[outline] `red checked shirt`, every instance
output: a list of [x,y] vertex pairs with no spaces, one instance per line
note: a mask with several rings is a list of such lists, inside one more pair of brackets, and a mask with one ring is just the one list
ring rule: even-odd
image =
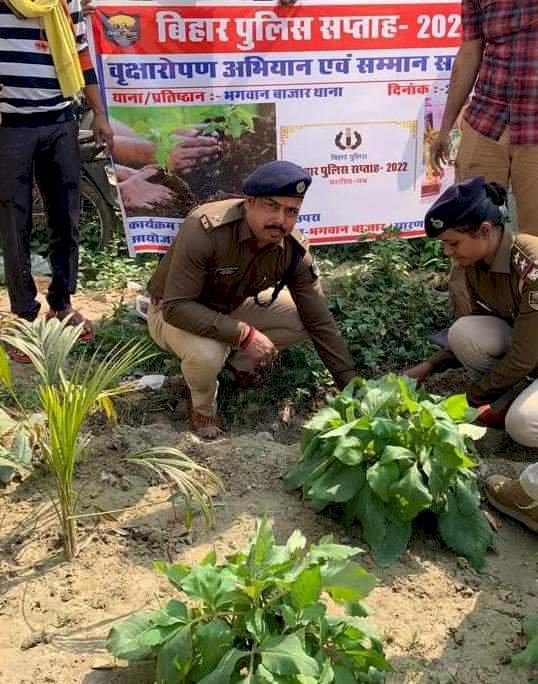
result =
[[485,43],[483,59],[473,97],[465,115],[466,120],[477,132],[498,141],[506,125],[510,126],[511,143],[517,145],[538,144],[538,0],[462,0],[463,40],[483,39]]

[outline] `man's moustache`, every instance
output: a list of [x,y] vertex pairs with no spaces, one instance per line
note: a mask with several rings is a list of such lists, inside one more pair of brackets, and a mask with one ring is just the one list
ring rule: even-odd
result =
[[265,230],[278,230],[283,233],[285,232],[282,224],[271,224],[265,226]]

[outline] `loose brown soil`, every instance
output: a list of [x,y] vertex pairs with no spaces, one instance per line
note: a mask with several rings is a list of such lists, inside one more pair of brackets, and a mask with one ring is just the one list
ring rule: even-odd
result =
[[[254,132],[244,134],[238,141],[224,136],[222,140],[224,152],[221,158],[215,161],[194,169],[180,178],[174,175],[167,175],[160,169],[148,182],[166,186],[175,193],[175,200],[157,205],[149,211],[152,216],[163,217],[185,217],[194,206],[210,201],[236,196],[240,193],[243,179],[255,168],[264,162],[276,159],[276,137],[274,113],[274,106],[265,106],[266,112],[254,120]],[[127,216],[139,216],[148,214],[147,207],[132,207],[127,210]]]
[[194,197],[188,184],[176,175],[168,175],[161,169],[156,169],[155,175],[146,180],[149,182],[166,187],[174,193],[175,198],[165,203],[161,203],[153,206],[149,211],[147,207],[130,207],[127,211],[127,216],[146,216],[149,212],[152,216],[161,217],[185,217],[195,205]]
[[[108,426],[97,416],[86,426],[92,440],[87,455],[77,468],[83,513],[134,506],[138,507],[96,524],[92,516],[80,520],[81,552],[73,563],[64,563],[59,543],[57,526],[47,494],[51,487],[51,479],[39,472],[1,492],[0,527],[0,681],[10,684],[151,684],[152,666],[115,663],[102,646],[110,626],[132,612],[158,605],[174,594],[166,581],[151,570],[152,560],[160,558],[195,563],[213,546],[221,557],[244,546],[258,515],[268,511],[280,542],[296,528],[301,528],[311,543],[332,532],[339,542],[362,545],[356,529],[344,530],[332,519],[314,514],[296,493],[286,493],[280,479],[297,456],[301,418],[295,418],[295,439],[289,440],[290,428],[279,423],[278,414],[264,415],[256,430],[241,433],[239,429],[214,442],[204,443],[187,430],[185,400],[174,381],[158,393],[132,395],[120,407],[123,416],[117,429]],[[487,574],[479,575],[443,547],[432,529],[416,529],[409,550],[389,571],[377,567],[366,552],[360,561],[380,579],[369,601],[395,671],[388,682],[486,683],[517,684],[528,681],[531,673],[511,670],[508,660],[524,644],[519,629],[524,616],[538,612],[537,583],[538,538],[520,526],[487,509],[499,525],[496,555],[492,553]],[[200,516],[195,516],[193,534],[187,534],[178,512],[167,502],[170,491],[148,475],[121,461],[128,454],[152,445],[178,445],[195,460],[213,469],[225,481],[226,491],[215,498],[215,525],[207,531]],[[480,443],[482,476],[496,471],[515,476],[535,454],[516,446],[503,433],[491,433]],[[90,318],[99,319],[124,293],[78,296],[75,301]],[[431,388],[437,391],[461,389],[461,373],[452,372],[436,379]],[[180,396],[174,412],[166,408],[167,398]],[[31,382],[29,369],[17,371]],[[7,311],[2,298],[0,311]]]
[[258,166],[276,158],[276,138],[274,105],[267,105],[260,108],[260,116],[254,120],[254,132],[243,134],[239,140],[228,138],[223,139],[224,154],[217,162],[192,170],[185,178],[195,197],[197,205],[206,202],[210,199],[214,199],[240,193],[243,179]]

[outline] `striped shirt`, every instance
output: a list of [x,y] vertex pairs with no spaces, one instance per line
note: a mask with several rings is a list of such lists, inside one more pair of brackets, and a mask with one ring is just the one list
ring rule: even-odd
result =
[[538,144],[538,0],[462,0],[463,40],[484,40],[484,54],[473,97],[464,117],[471,127],[480,133],[495,140],[499,139],[506,126],[510,125],[510,142],[517,145]]
[[[70,105],[70,100],[63,98],[41,19],[21,19],[15,16],[6,5],[0,0],[0,83],[3,87],[0,93],[0,112],[25,114],[58,110]],[[65,0],[72,19],[78,52],[87,85],[96,81],[90,58],[86,34],[86,28],[79,0]]]

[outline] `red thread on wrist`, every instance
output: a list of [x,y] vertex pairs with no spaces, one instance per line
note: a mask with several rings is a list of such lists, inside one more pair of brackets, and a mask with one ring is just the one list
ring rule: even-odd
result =
[[256,329],[252,326],[251,325],[248,333],[243,341],[239,345],[241,350],[244,352],[252,341],[256,332]]
[[239,338],[236,344],[236,346],[240,347],[242,343],[246,338],[248,335],[250,331],[251,326],[247,324],[244,324],[241,330]]

